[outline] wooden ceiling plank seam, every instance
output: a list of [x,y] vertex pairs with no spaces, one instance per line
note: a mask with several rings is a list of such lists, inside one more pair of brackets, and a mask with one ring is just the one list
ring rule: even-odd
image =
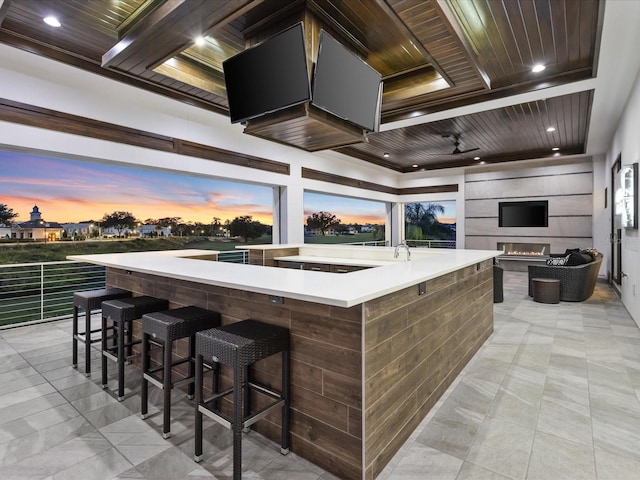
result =
[[[473,4],[474,8],[478,9],[480,5],[485,7],[484,11],[485,15],[479,14],[483,27],[482,33],[485,37],[487,43],[490,47],[491,53],[489,60],[493,62],[495,71],[500,72],[499,75],[502,77],[510,75],[514,73],[512,63],[509,59],[508,63],[500,60],[502,58],[509,58],[509,52],[505,45],[501,35],[495,24],[495,19],[489,5],[488,0],[478,0],[478,3]],[[488,13],[493,22],[488,21],[486,13]],[[507,69],[507,66],[511,67]]]
[[[593,63],[593,54],[596,41],[596,36],[598,33],[598,9],[592,6],[585,13],[585,8],[581,8],[579,32],[579,37],[580,41],[579,48],[579,57],[582,59],[586,59],[586,63],[589,64]],[[595,3],[592,1],[588,3]]]
[[599,63],[600,48],[602,37],[602,33],[604,22],[605,1],[599,0],[598,5],[597,13],[594,12],[597,18],[596,23],[596,31],[594,35],[594,39],[592,45],[593,50],[591,63],[592,71],[592,77],[596,77],[597,72]]
[[552,18],[550,6],[548,0],[533,0],[533,6],[535,14],[530,20],[538,30],[539,34],[539,38],[542,48],[543,57],[535,61],[545,64],[557,63],[556,42],[555,34],[552,22]]
[[[522,66],[526,69],[530,65],[536,64],[534,59],[539,55],[534,55],[530,33],[528,32],[523,13],[522,2],[515,2],[502,0],[503,7],[507,15],[512,21],[512,23],[517,23],[517,27],[514,30],[514,38],[516,38],[516,43],[527,46],[523,47],[521,53]],[[522,51],[527,51],[525,56]]]
[[581,45],[580,28],[582,23],[581,18],[583,15],[582,2],[571,2],[566,4],[565,15],[567,42],[567,55],[569,64],[582,64],[582,58],[580,49]]
[[[537,63],[543,62],[545,55],[544,48],[542,43],[540,30],[535,7],[533,0],[522,0],[516,3],[521,15],[521,21],[526,34],[531,57],[530,61],[531,61],[530,65],[534,65]],[[513,3],[509,2],[507,4],[513,8]],[[535,21],[528,21],[532,19]]]
[[563,64],[567,63],[569,58],[568,51],[569,48],[567,34],[567,23],[565,6],[565,2],[550,1],[549,3],[552,14],[552,23],[556,45],[556,64]]
[[508,55],[504,58],[509,58],[510,67],[513,74],[516,74],[523,70],[521,66],[525,64],[519,43],[516,40],[513,24],[511,20],[507,15],[507,11],[504,7],[504,0],[498,3],[487,3],[492,16],[494,24],[498,25],[497,31],[503,46]]

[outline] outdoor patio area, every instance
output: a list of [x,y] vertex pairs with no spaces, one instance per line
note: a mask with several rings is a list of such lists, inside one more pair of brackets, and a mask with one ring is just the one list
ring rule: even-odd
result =
[[[592,298],[582,303],[538,304],[527,296],[526,272],[505,272],[505,302],[494,305],[495,331],[378,479],[498,480],[547,479],[637,479],[640,468],[640,342],[640,331],[606,283],[600,281]],[[152,405],[148,421],[140,419],[140,371],[128,365],[126,397],[120,404],[115,397],[115,368],[110,368],[109,390],[101,389],[98,344],[94,347],[93,374],[90,378],[71,367],[71,319],[0,331],[0,476],[1,480],[144,478],[148,479],[231,478],[231,435],[226,429],[205,419],[204,459],[199,465],[193,461],[194,406],[182,391],[173,391],[171,438],[164,440],[161,433],[162,416],[158,407]],[[243,440],[243,478],[313,480],[336,478],[296,455],[280,456],[279,446],[252,431]],[[151,387],[151,403],[161,405],[160,390]]]

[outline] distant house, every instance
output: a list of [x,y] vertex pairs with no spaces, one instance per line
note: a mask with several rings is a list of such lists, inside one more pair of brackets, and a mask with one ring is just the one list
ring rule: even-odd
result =
[[171,227],[163,227],[158,225],[150,224],[146,224],[139,227],[139,231],[141,236],[171,236]]
[[91,222],[69,223],[62,224],[62,225],[68,237],[81,236],[90,237],[93,231],[98,228],[95,222]]
[[42,219],[41,214],[36,204],[30,214],[30,220],[26,222],[19,222],[13,223],[9,226],[0,227],[0,237],[5,238],[52,241],[58,240],[62,237],[64,229],[62,225],[57,222],[48,222]]

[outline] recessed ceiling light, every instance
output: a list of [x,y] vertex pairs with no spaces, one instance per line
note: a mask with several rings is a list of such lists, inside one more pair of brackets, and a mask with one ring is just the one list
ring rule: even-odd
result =
[[61,24],[56,17],[50,16],[46,16],[48,17],[43,18],[43,21],[50,26],[55,27],[61,27]]
[[531,71],[534,73],[538,73],[543,71],[546,67],[544,65],[540,64],[535,64],[537,65],[534,65]]
[[412,167],[414,168],[418,168],[418,165],[417,164],[413,164]]
[[556,128],[552,126],[549,127],[545,130],[550,133],[556,131]]
[[195,39],[195,44],[199,46],[201,46],[205,44],[205,38],[201,36],[200,36]]
[[554,147],[553,146],[552,151],[558,151],[561,149],[558,147]]
[[390,154],[385,152],[383,155],[384,158],[389,158]]
[[474,160],[480,160],[480,158],[481,157],[478,156],[474,157]]

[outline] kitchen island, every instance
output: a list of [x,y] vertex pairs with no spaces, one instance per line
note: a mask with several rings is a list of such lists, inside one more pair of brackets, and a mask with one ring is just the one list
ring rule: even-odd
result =
[[[393,247],[281,245],[250,246],[250,265],[216,262],[210,252],[201,250],[72,256],[68,258],[107,267],[107,285],[128,289],[136,295],[150,295],[168,299],[172,306],[194,305],[221,312],[223,324],[250,318],[287,327],[291,331],[292,363],[291,450],[334,474],[345,479],[375,479],[493,330],[493,301],[492,260],[500,251],[428,249],[411,249],[411,261],[407,261],[407,251],[400,251],[397,259]],[[256,364],[255,378],[276,388],[280,384],[278,356]],[[279,413],[254,424],[254,428],[272,439],[279,438]],[[364,269],[343,273],[304,269],[305,265],[355,265]],[[280,261],[299,262],[303,268],[276,268]]]

